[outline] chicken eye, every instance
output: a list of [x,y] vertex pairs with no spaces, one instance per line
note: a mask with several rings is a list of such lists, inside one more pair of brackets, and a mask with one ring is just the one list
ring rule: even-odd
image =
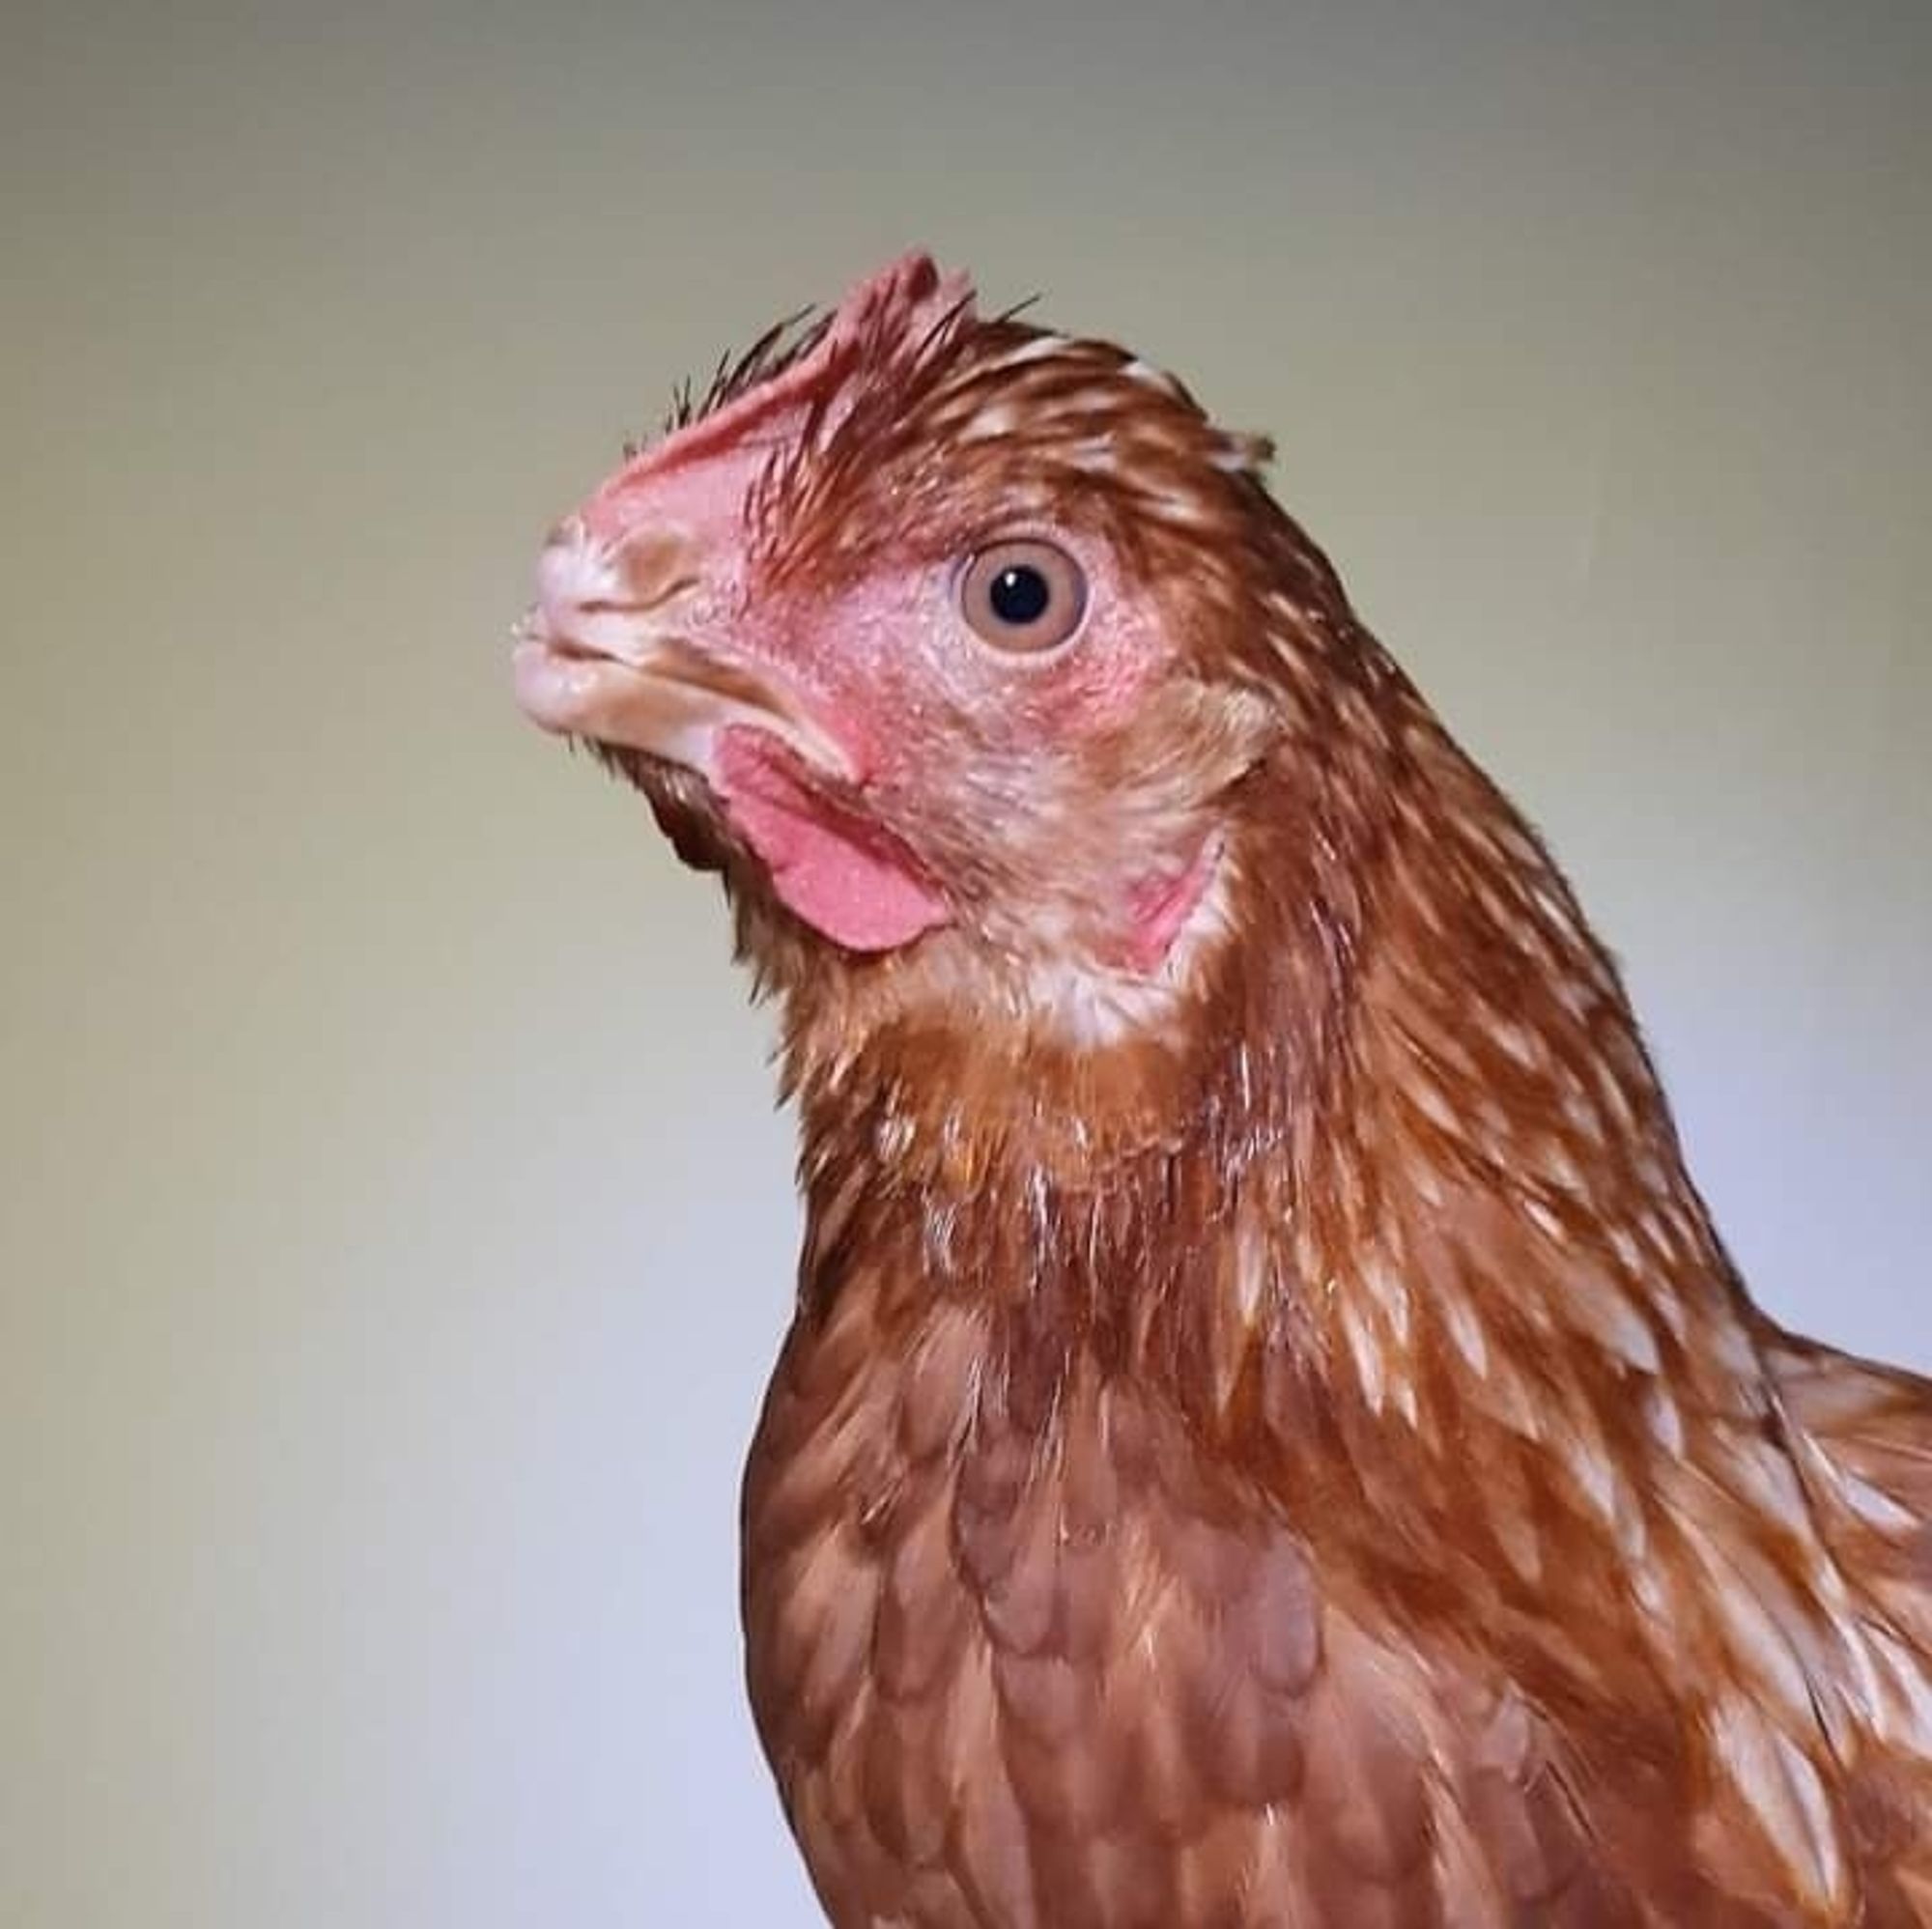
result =
[[1032,654],[1052,650],[1075,634],[1086,609],[1087,587],[1083,573],[1071,557],[1056,546],[1041,541],[1014,540],[994,544],[971,556],[959,580],[959,603],[964,619],[983,641],[1004,652]]

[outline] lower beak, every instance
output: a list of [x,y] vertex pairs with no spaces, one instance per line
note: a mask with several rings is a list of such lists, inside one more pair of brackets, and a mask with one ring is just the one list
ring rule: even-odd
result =
[[520,633],[513,654],[516,697],[525,714],[545,730],[644,752],[709,778],[714,774],[717,739],[728,728],[750,727],[777,737],[810,766],[837,780],[852,777],[849,757],[790,694],[762,672],[722,662],[677,637],[655,638],[619,658],[556,638],[533,617]]

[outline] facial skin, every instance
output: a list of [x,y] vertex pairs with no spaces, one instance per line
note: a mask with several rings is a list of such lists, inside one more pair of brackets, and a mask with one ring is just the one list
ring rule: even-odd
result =
[[[1005,322],[976,322],[961,291],[915,257],[855,293],[804,355],[646,449],[553,532],[516,666],[519,700],[545,728],[592,740],[674,816],[738,891],[766,892],[811,934],[856,959],[893,952],[944,933],[953,993],[977,962],[986,998],[1009,1007],[1020,979],[1074,976],[1123,998],[1156,989],[1206,928],[1233,833],[1225,800],[1280,735],[1286,708],[1239,661],[1210,665],[1202,640],[1223,626],[1226,586],[1211,566],[1189,572],[1253,491],[1252,446],[1215,432],[1174,385],[1120,354]],[[1179,453],[1208,456],[1207,500],[1163,480]]]

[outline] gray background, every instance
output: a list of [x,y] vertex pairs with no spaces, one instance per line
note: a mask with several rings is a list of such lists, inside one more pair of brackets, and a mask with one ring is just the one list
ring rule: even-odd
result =
[[918,240],[1066,326],[1118,335],[1185,374],[1220,415],[1281,437],[1280,491],[1336,555],[1369,619],[1552,837],[1630,973],[1719,1219],[1769,1305],[1845,1343],[1929,1364],[1932,616],[1924,526],[1932,487],[1932,14],[1920,5],[1289,7],[712,6],[663,12],[605,6],[12,11],[0,32],[5,685],[0,721],[0,1922],[35,1929],[809,1922],[812,1917],[742,1711],[732,1571],[736,1469],[785,1309],[795,1231],[788,1145],[711,885],[680,874],[635,804],[523,725],[510,704],[505,645],[542,531],[657,413],[669,380]]

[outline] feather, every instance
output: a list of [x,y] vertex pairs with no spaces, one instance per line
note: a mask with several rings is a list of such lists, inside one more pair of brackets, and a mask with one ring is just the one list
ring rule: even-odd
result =
[[[1777,1331],[1752,1304],[1696,1189],[1618,972],[1537,832],[1466,756],[1354,612],[1330,563],[1263,486],[1266,442],[1215,426],[1185,387],[1122,349],[977,310],[970,287],[909,255],[815,320],[782,322],[719,372],[554,535],[517,670],[537,721],[588,742],[642,790],[684,857],[722,873],[756,984],[781,1002],[781,1087],[798,1110],[806,1221],[796,1314],[765,1402],[743,1489],[748,1684],[762,1743],[822,1904],[840,1929],[1174,1929],[1174,1925],[1904,1925],[1932,1923],[1932,1384]],[[1003,542],[1015,624],[1065,617],[1037,651],[960,593],[962,574]]]

